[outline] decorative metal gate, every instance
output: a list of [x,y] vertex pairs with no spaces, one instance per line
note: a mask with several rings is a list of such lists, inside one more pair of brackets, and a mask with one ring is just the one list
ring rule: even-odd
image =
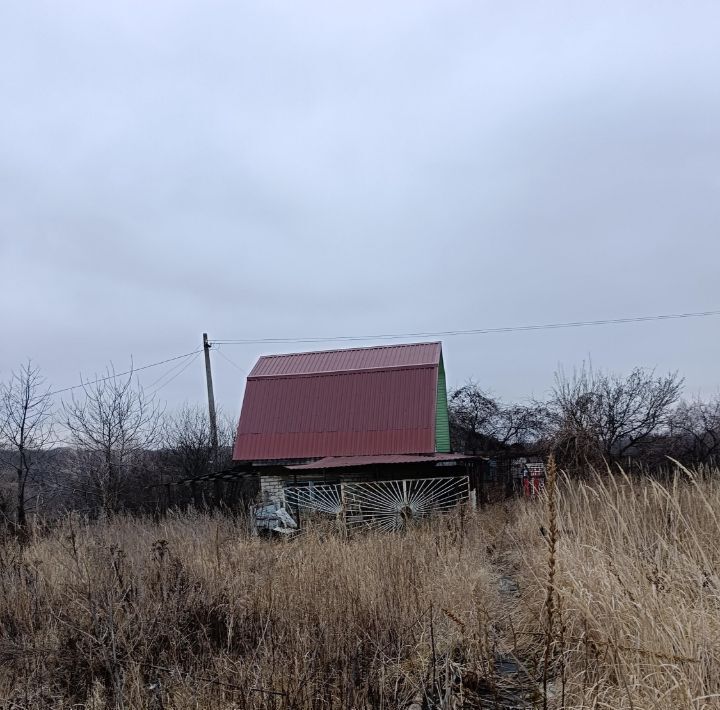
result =
[[401,530],[413,520],[437,513],[446,513],[469,500],[469,476],[455,477],[447,477],[323,485],[296,486],[285,488],[284,495],[287,510],[303,516],[331,516],[351,528],[365,527],[386,531]]

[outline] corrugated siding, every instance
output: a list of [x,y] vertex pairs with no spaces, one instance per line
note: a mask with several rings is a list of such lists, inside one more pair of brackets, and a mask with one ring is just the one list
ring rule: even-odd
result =
[[390,454],[411,451],[422,453],[434,450],[434,428],[410,430],[395,430],[371,432],[326,432],[259,434],[245,434],[237,436],[233,457],[235,461],[258,461],[313,458],[327,456],[362,456],[386,452]]
[[447,453],[451,450],[450,442],[449,421],[447,395],[446,380],[442,355],[439,362],[437,384],[436,411],[435,429],[436,445],[436,452]]
[[353,348],[340,350],[265,356],[260,358],[248,377],[268,377],[354,371],[368,369],[381,369],[437,365],[441,354],[441,344],[438,342],[428,343],[393,345],[365,348]]
[[404,453],[409,454],[434,453],[436,445],[435,441],[437,365],[406,369],[394,369],[306,376],[248,378],[234,451],[234,460],[258,460]]

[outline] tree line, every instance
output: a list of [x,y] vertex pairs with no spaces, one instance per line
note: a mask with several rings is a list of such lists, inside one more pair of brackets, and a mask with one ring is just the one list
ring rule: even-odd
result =
[[[51,514],[65,509],[86,510],[98,514],[121,510],[151,508],[163,493],[163,485],[230,468],[235,422],[220,416],[218,461],[213,461],[209,421],[204,407],[186,405],[173,414],[165,411],[156,397],[145,392],[131,372],[120,376],[110,367],[105,377],[84,384],[74,393],[57,403],[38,366],[28,361],[0,385],[0,517],[6,524],[24,528],[31,513]],[[547,399],[507,404],[472,381],[450,392],[448,401],[453,449],[457,452],[492,455],[545,455],[551,451],[570,474],[580,474],[592,467],[610,465],[660,467],[671,457],[691,465],[714,463],[720,452],[720,396],[707,400],[683,398],[683,379],[676,373],[660,374],[640,367],[623,376],[584,365],[570,373],[558,371]],[[186,490],[175,495],[175,502],[192,502],[192,493]]]
[[534,399],[523,403],[506,403],[490,394],[472,380],[449,394],[449,409],[452,441],[455,450],[467,453],[491,453],[545,455],[552,451],[565,470],[572,474],[581,474],[593,468],[620,465],[627,469],[641,467],[646,470],[656,470],[674,459],[693,466],[715,463],[720,453],[720,395],[706,400],[683,398],[684,379],[676,372],[658,375],[654,370],[639,367],[624,375],[608,372],[585,364],[570,373],[561,370],[556,373],[551,391],[545,400]]
[[[213,449],[207,412],[199,406],[184,405],[178,412],[167,413],[157,398],[147,393],[131,372],[119,376],[111,366],[103,378],[85,383],[73,394],[57,403],[38,367],[29,361],[12,373],[8,380],[0,385],[0,521],[23,530],[31,513],[50,515],[67,509],[87,511],[94,515],[130,509],[152,509],[166,493],[164,485],[224,470],[230,467],[234,424],[220,413],[218,422],[218,461],[213,461]],[[191,491],[179,490],[173,492],[175,502],[190,502]]]

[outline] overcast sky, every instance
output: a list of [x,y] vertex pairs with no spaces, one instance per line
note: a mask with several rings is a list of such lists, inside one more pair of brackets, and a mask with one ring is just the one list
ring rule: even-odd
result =
[[[56,388],[71,385],[114,362],[118,369],[162,360],[198,348],[203,330],[221,339],[347,335],[464,329],[720,309],[720,4],[716,2],[356,2],[130,2],[7,2],[0,3],[0,324],[0,376],[31,356]],[[590,357],[595,365],[622,372],[636,365],[683,371],[690,393],[713,394],[720,385],[720,317],[557,331],[445,338],[443,347],[451,386],[471,377],[507,399],[545,394],[559,364],[570,367]],[[230,415],[239,412],[244,372],[261,353],[311,348],[305,346],[225,346],[213,359],[218,400]],[[171,406],[204,400],[203,362],[198,358],[182,372],[171,364],[142,373],[142,383],[153,388],[180,373],[157,393]]]

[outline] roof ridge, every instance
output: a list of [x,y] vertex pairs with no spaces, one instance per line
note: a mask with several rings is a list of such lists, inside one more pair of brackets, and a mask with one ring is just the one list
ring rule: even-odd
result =
[[314,355],[334,353],[374,350],[435,345],[442,345],[442,341],[422,341],[424,342],[401,343],[354,347],[307,351],[287,353],[280,353],[265,355],[261,355],[258,359],[265,359],[284,358],[297,356]]

